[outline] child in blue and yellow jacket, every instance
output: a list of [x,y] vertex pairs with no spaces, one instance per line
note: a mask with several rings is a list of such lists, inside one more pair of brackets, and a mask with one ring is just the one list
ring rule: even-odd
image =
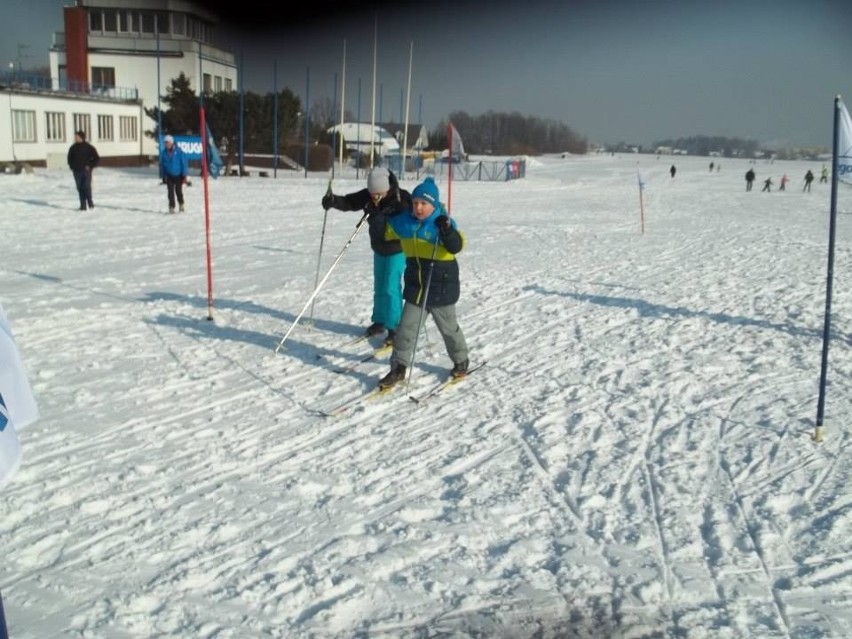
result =
[[415,339],[422,327],[421,318],[431,315],[442,337],[453,365],[451,373],[454,377],[465,376],[469,365],[468,348],[464,335],[458,323],[455,306],[460,296],[459,268],[455,256],[464,246],[464,237],[448,214],[440,199],[438,186],[430,176],[412,191],[412,209],[387,219],[385,235],[388,240],[399,240],[406,259],[403,294],[404,304],[401,319],[394,338],[390,372],[379,381],[380,388],[388,388],[403,380],[412,361]]

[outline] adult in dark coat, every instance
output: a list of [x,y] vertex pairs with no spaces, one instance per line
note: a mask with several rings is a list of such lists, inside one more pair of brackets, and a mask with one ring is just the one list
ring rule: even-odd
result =
[[362,211],[368,214],[368,225],[371,247],[373,251],[373,294],[372,323],[366,330],[367,336],[379,335],[388,331],[385,341],[387,345],[391,345],[403,311],[402,281],[406,260],[398,239],[386,239],[385,234],[386,219],[412,209],[411,193],[400,187],[394,173],[383,167],[375,167],[368,175],[367,188],[339,196],[329,191],[321,200],[324,210],[333,209],[344,211]]
[[92,193],[92,170],[99,162],[99,156],[95,147],[86,141],[85,131],[80,130],[75,133],[75,143],[69,148],[67,158],[68,165],[73,173],[80,201],[80,210],[87,210],[87,208],[94,208]]

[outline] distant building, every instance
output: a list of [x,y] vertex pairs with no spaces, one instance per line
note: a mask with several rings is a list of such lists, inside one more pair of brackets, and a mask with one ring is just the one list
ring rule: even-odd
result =
[[673,148],[669,146],[658,146],[655,151],[656,154],[661,155],[671,155],[673,152]]
[[[238,73],[233,54],[214,46],[216,16],[202,6],[188,0],[76,0],[74,6],[64,6],[64,31],[55,33],[50,51],[51,80],[31,78],[19,73],[0,78],[0,86],[12,96],[12,106],[0,99],[0,119],[14,124],[8,142],[0,130],[0,161],[25,158],[36,163],[46,162],[46,155],[57,144],[71,144],[77,120],[84,121],[87,114],[93,128],[91,140],[104,158],[125,156],[127,144],[113,145],[124,130],[128,143],[132,127],[127,123],[123,130],[117,118],[129,118],[129,108],[134,112],[137,148],[134,157],[157,155],[157,142],[142,133],[155,127],[139,106],[151,109],[181,71],[189,78],[191,87],[198,93],[200,88],[206,93],[237,90]],[[103,138],[96,126],[103,121]],[[111,129],[107,117],[114,119]],[[8,111],[26,112],[14,115]]]
[[400,155],[401,145],[393,135],[381,126],[374,126],[368,123],[345,122],[329,128],[327,132],[332,135],[340,133],[343,137],[343,141],[350,155],[363,154],[370,154],[372,147],[372,152],[379,157],[383,157],[387,155]]
[[65,168],[68,148],[74,141],[74,131],[83,130],[98,150],[102,165],[117,165],[138,164],[145,154],[143,128],[145,119],[141,101],[134,98],[91,97],[87,95],[31,87],[28,82],[0,82],[0,91],[3,95],[0,105],[0,121],[12,124],[0,127],[0,162],[26,162],[36,166],[48,166],[54,168]]
[[395,138],[399,144],[401,149],[405,143],[408,154],[415,154],[420,152],[429,146],[429,139],[427,130],[422,124],[409,124],[406,129],[405,125],[394,123],[381,123],[379,126],[383,128]]

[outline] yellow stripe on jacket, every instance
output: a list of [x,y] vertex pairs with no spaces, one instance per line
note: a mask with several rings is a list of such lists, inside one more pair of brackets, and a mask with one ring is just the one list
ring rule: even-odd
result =
[[[385,230],[385,240],[400,240],[403,251],[407,258],[426,259],[432,259],[434,250],[434,259],[437,261],[451,261],[455,259],[454,254],[446,250],[439,240],[436,251],[435,246],[435,238],[432,232],[426,231],[427,238],[417,237],[416,235],[411,237],[402,237],[388,224]],[[422,224],[416,228],[416,232],[420,232]],[[464,234],[459,231],[459,233],[464,243]]]

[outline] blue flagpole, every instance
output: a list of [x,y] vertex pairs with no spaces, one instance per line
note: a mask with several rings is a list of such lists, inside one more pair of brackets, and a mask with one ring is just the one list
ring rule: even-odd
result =
[[310,79],[309,66],[306,69],[306,88],[304,112],[305,148],[304,158],[305,164],[305,178],[307,178],[308,171],[309,157],[309,89]]
[[277,179],[278,151],[278,100],[277,77],[277,59],[274,62],[274,109],[273,132],[273,177]]
[[358,83],[357,106],[357,139],[358,149],[356,157],[356,179],[360,179],[361,149],[360,127],[361,119],[361,79],[360,77]]
[[156,33],[157,63],[157,101],[158,123],[158,156],[162,146],[163,131],[162,128],[162,119],[161,100],[160,95],[162,91],[161,80],[160,49],[160,44],[158,24],[159,20],[155,20]]
[[239,80],[240,90],[239,109],[240,113],[239,118],[239,164],[238,173],[241,178],[243,176],[244,158],[244,80],[243,53],[241,50],[240,57],[240,63]]
[[832,292],[834,265],[834,252],[836,232],[836,214],[838,174],[839,128],[841,97],[837,95],[834,102],[834,119],[832,173],[830,211],[828,261],[826,283],[826,297],[821,366],[816,424],[812,439],[817,442],[823,442],[823,429],[826,387],[827,383],[828,355],[830,339],[831,311]]
[[[422,92],[419,96],[418,123],[421,128],[423,127],[422,109],[423,101],[423,97]],[[422,153],[423,151],[422,146],[419,148],[420,156],[416,164],[416,179],[419,180],[419,172],[420,166],[422,162]]]
[[198,57],[199,79],[200,90],[199,91],[199,103],[201,108],[203,108],[204,85],[202,63],[202,58],[201,43],[199,40],[198,45]]
[[[337,138],[337,134],[332,134],[332,163],[331,161],[332,168],[331,177],[334,178],[335,172],[335,160],[337,156],[336,146]],[[336,114],[337,110],[337,85],[338,77],[336,71],[334,74],[333,101],[332,114]]]

